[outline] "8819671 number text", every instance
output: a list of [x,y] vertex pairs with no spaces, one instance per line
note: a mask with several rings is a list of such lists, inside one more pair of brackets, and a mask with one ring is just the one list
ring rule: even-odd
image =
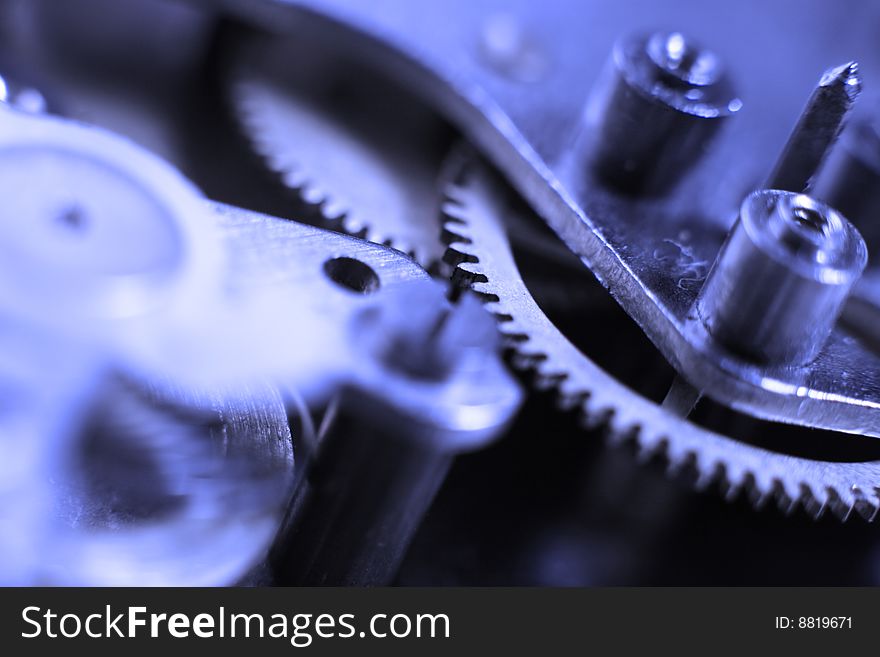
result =
[[776,629],[800,629],[804,630],[817,629],[852,629],[852,617],[848,616],[801,616],[797,617],[777,616],[775,619],[775,625]]

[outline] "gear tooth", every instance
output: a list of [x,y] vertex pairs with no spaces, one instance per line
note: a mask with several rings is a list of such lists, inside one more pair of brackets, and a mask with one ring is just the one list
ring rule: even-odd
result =
[[546,364],[549,360],[548,355],[530,340],[528,340],[521,344],[519,350],[522,356],[533,359],[537,368],[547,368]]
[[685,450],[671,457],[666,467],[667,475],[671,478],[678,478],[694,476],[697,470],[698,462],[696,453],[692,450]]
[[641,432],[641,426],[632,420],[620,409],[615,409],[609,420],[608,427],[609,431],[621,437],[627,442],[632,442],[638,444],[639,436]]
[[813,491],[816,502],[818,507],[814,513],[814,518],[818,519],[825,515],[826,511],[828,511],[831,505],[831,501],[834,491],[829,487],[822,489]]
[[355,230],[353,229],[344,231],[349,235],[359,239],[366,240],[367,236],[368,229],[365,227]]
[[775,500],[778,507],[781,512],[786,515],[790,515],[796,510],[798,503],[799,495],[791,496],[785,486],[784,482],[777,478],[774,478],[771,488],[770,496]]
[[[625,437],[622,435],[614,431],[609,430],[605,432],[603,437],[605,441],[606,446],[610,448],[617,448],[621,446],[625,441]],[[596,428],[601,428],[598,424]]]
[[761,509],[768,499],[767,490],[760,485],[754,473],[750,471],[745,473],[742,482],[742,490],[746,495],[750,503],[757,509]]
[[880,487],[875,487],[871,499],[871,503],[873,504],[874,510],[868,522],[874,522],[880,515]]
[[557,408],[563,412],[569,412],[582,407],[586,404],[590,394],[587,392],[578,392],[580,393],[568,394],[561,394],[557,396],[556,403]]
[[608,421],[604,424],[605,430],[604,438],[607,445],[616,448],[620,448],[626,445],[633,443],[635,436],[629,431],[619,429],[615,420],[615,415],[608,416]]
[[453,248],[460,251],[464,256],[466,253],[466,247],[472,244],[472,239],[464,233],[466,232],[458,229],[464,224],[457,224],[450,222],[446,222],[443,227],[441,233],[441,241],[449,248]]
[[466,259],[458,265],[459,269],[473,277],[478,282],[488,282],[487,277],[482,272],[475,257],[466,257]]
[[824,514],[824,511],[827,507],[830,501],[830,497],[831,491],[830,487],[825,487],[820,489],[811,489],[816,500],[822,507]]
[[717,487],[718,493],[725,502],[729,504],[736,501],[740,493],[740,489],[730,486],[728,481],[725,479],[718,480]]
[[854,499],[852,503],[841,496],[840,492],[832,488],[828,488],[828,507],[837,518],[844,522],[849,518],[854,506]]
[[[500,330],[503,341],[509,349],[515,352],[521,345],[529,340],[529,338],[526,334],[519,333],[514,330],[508,330],[505,324],[500,324]],[[514,356],[512,354],[508,357],[512,360]]]
[[305,180],[302,185],[298,185],[300,189],[300,194],[303,200],[310,205],[319,206],[326,200],[326,196],[322,190]]
[[441,206],[441,211],[443,218],[450,222],[454,222],[463,225],[467,225],[467,211],[461,200],[450,198],[447,190],[447,197]]
[[702,467],[695,483],[696,490],[705,491],[712,485],[725,480],[725,470],[723,464],[719,462],[715,462],[711,467]]
[[[465,262],[460,262],[455,268],[451,278],[453,285],[466,289],[468,288],[473,289],[476,283],[479,282],[479,275],[471,272],[464,266],[470,263]],[[485,301],[486,296],[485,294],[481,294]]]
[[287,168],[283,169],[277,164],[270,163],[270,166],[275,166],[280,172],[280,177],[284,185],[294,191],[303,202],[308,205],[317,205],[308,201],[303,193],[308,181],[303,171],[296,168]]
[[503,337],[510,341],[511,345],[515,352],[511,356],[511,360],[515,360],[519,356],[523,356],[532,358],[537,357],[543,361],[547,361],[547,356],[539,347],[535,346],[534,340],[524,332],[520,328],[515,322],[507,321],[508,315],[494,315],[498,322],[498,329]]
[[[786,505],[781,506],[781,510],[784,515],[789,517],[795,514],[795,513],[801,506],[801,501],[798,497],[793,499],[789,498]],[[783,504],[783,500],[779,500],[779,504]]]
[[460,271],[467,275],[471,279],[472,283],[485,283],[489,281],[478,266],[476,262],[468,260],[460,263],[457,268]]
[[[415,247],[398,244],[396,246],[393,241],[389,240],[388,246],[402,252],[410,258],[418,263],[425,263],[430,261],[431,257]],[[433,272],[433,267],[437,263],[427,266],[426,271]]]
[[730,502],[736,499],[739,491],[738,485],[738,481],[730,475],[728,466],[724,461],[718,460],[715,467],[717,474],[715,482],[717,491],[725,501]]
[[[442,257],[442,261],[457,270],[458,267],[462,262],[473,261],[473,257],[468,254],[460,248],[461,244],[462,243],[452,242],[447,248]],[[467,287],[467,285],[462,285],[463,287]],[[455,275],[456,271],[452,273]]]
[[873,521],[877,514],[878,510],[878,501],[876,495],[876,489],[872,490],[870,495],[864,492],[858,485],[854,484],[850,490],[854,497],[854,501],[852,507],[860,516],[869,522]]
[[513,324],[513,318],[498,301],[488,300],[484,299],[484,306],[501,326],[503,331],[508,334],[514,334],[525,335],[518,331]]
[[687,460],[690,450],[678,445],[670,438],[667,443],[665,454],[667,461],[666,467],[668,475],[675,476],[679,468],[683,467],[684,462]]
[[804,504],[805,498],[804,490],[799,481],[786,477],[782,482],[783,492],[786,497],[791,500],[794,505],[799,506]]
[[343,204],[337,200],[333,199],[326,199],[321,205],[321,213],[327,221],[340,221],[344,219],[346,214],[345,208]]
[[[500,301],[498,296],[491,291],[491,289],[486,282],[478,281],[473,284],[471,288],[482,300],[486,304],[496,304]],[[502,311],[502,312],[497,315],[499,321],[508,321],[511,315]]]
[[738,496],[743,489],[747,487],[747,472],[741,468],[737,467],[733,464],[729,462],[725,464],[725,474],[728,490],[726,496],[731,500]]
[[651,431],[649,426],[643,426],[639,436],[639,441],[643,448],[659,454],[668,459],[668,453],[670,445],[670,439],[664,434],[658,433]]
[[535,370],[546,357],[542,354],[525,353],[517,352],[512,356],[512,363],[515,368],[521,370]]
[[777,479],[779,490],[780,488],[780,495],[784,495],[790,502],[790,505],[796,507],[802,496],[802,488],[796,483],[792,482],[789,480]]
[[616,420],[616,414],[610,418],[608,430],[606,436],[606,442],[610,445],[617,449],[624,449],[631,453],[634,458],[639,454],[640,444],[638,440],[638,428],[633,426],[627,426],[625,429],[614,425],[620,425]]
[[752,506],[757,510],[761,510],[765,508],[768,502],[772,498],[772,494],[765,491],[753,490],[749,496]]
[[582,399],[585,404],[590,396],[589,392],[582,389],[579,383],[570,377],[565,377],[567,378],[560,382],[559,391],[558,390],[560,398],[569,399]]
[[871,507],[870,515],[866,518],[869,523],[873,523],[880,514],[880,488],[874,488],[873,495],[869,498]]
[[447,204],[454,206],[461,207],[465,205],[468,194],[466,189],[458,182],[452,181],[445,186],[444,190],[444,194],[446,202],[441,206],[441,210],[445,211]]
[[366,233],[368,241],[381,244],[400,252],[417,262],[424,262],[424,260],[416,247],[404,241],[396,240],[390,237],[375,233],[367,229]]
[[605,427],[609,424],[610,420],[614,413],[613,409],[609,408],[589,409],[589,401],[584,407],[580,420],[580,424],[586,431],[593,431]]
[[[480,284],[475,283],[471,289],[480,299],[483,303],[487,304],[498,303],[498,297],[490,292],[486,292],[484,287]],[[503,313],[495,316],[495,320],[502,326],[510,320],[510,315]]]
[[[343,228],[345,232],[351,235],[357,235],[361,234],[372,237],[375,234],[371,234],[370,228],[355,216],[351,215],[345,215],[342,219]],[[382,238],[377,236],[377,239],[379,243],[383,242]]]
[[746,489],[746,487],[743,480],[734,480],[727,478],[723,496],[728,503],[732,503],[740,497]]
[[[512,336],[517,335],[522,336],[521,342],[534,342],[530,337],[526,328],[522,326],[520,322],[508,312],[501,303],[488,302],[497,312],[496,316],[498,319],[502,332]],[[535,349],[535,351],[543,351],[540,349]]]
[[645,464],[658,456],[668,461],[668,450],[669,442],[667,438],[647,439],[641,431],[639,441],[639,449],[637,455],[638,462]]
[[877,508],[873,501],[866,499],[859,499],[854,506],[854,509],[865,521],[872,522],[877,514]]
[[802,507],[813,519],[818,520],[824,512],[824,503],[818,499],[809,485],[802,483],[800,486],[800,502]]
[[540,391],[553,390],[557,389],[567,377],[567,374],[558,372],[546,373],[547,374],[539,372],[536,376],[534,382],[535,387]]
[[755,498],[760,501],[761,506],[774,496],[776,484],[775,483],[775,478],[772,474],[765,472],[759,472],[751,471],[751,480],[755,493]]

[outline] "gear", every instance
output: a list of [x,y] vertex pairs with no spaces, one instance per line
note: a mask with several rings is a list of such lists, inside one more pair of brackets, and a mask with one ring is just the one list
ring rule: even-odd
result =
[[579,410],[587,427],[607,426],[612,444],[634,442],[640,457],[664,456],[670,471],[694,468],[698,489],[718,483],[730,498],[746,490],[757,506],[774,497],[785,511],[792,511],[799,505],[818,518],[827,507],[844,520],[854,511],[872,521],[880,508],[880,460],[865,459],[858,462],[838,462],[771,451],[715,432],[675,415],[637,393],[604,371],[573,343],[544,312],[525,281],[508,236],[505,217],[513,212],[523,212],[495,173],[468,153],[458,153],[449,169],[457,172],[447,187],[444,236],[449,248],[444,259],[455,268],[455,280],[482,295],[488,309],[498,318],[501,331],[513,353],[514,366],[533,372],[536,386],[555,388],[562,408]]
[[[112,379],[69,446],[64,466],[52,477],[53,515],[43,531],[42,561],[31,580],[66,585],[168,584],[181,581],[196,584],[235,583],[258,562],[275,533],[292,488],[294,459],[291,432],[280,394],[270,386],[253,387],[253,395],[224,400],[214,395],[150,386],[118,377]],[[193,559],[212,564],[209,569],[192,568]],[[127,566],[107,569],[108,561]]]
[[231,66],[229,93],[235,116],[252,147],[285,186],[292,189],[325,226],[403,250],[427,267],[439,261],[444,249],[439,241],[437,174],[450,145],[450,130],[405,90],[331,51],[326,44],[252,34],[237,43]]

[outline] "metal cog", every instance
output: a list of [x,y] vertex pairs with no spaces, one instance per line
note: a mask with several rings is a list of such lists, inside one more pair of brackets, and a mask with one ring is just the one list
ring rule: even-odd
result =
[[450,146],[451,132],[430,110],[399,87],[308,38],[287,39],[265,35],[248,35],[235,45],[227,89],[235,118],[251,145],[266,166],[316,214],[324,226],[402,250],[427,267],[440,261],[444,248],[438,239],[440,232],[437,174]]
[[[253,395],[223,399],[210,393],[179,390],[166,384],[147,386],[123,376],[112,379],[73,444],[66,470],[53,482],[57,519],[44,577],[61,584],[116,585],[185,581],[200,584],[232,583],[240,580],[261,559],[280,522],[291,491],[294,471],[293,444],[286,409],[279,392],[267,384],[251,388]],[[180,556],[180,546],[210,567],[196,568]],[[107,558],[131,564],[134,570],[105,568]],[[190,536],[194,518],[213,522],[202,526],[198,538]]]
[[880,508],[880,461],[832,462],[791,456],[757,447],[712,431],[674,415],[641,396],[604,371],[567,339],[539,306],[521,275],[508,237],[504,217],[511,212],[522,212],[512,206],[507,188],[491,169],[468,153],[458,152],[447,169],[456,172],[446,187],[444,238],[448,245],[445,261],[455,267],[454,279],[478,293],[499,322],[500,330],[513,353],[513,366],[533,373],[537,387],[556,389],[561,408],[578,410],[586,427],[606,426],[613,444],[634,443],[640,459],[663,456],[671,473],[688,467],[695,471],[697,488],[719,484],[730,500],[743,490],[758,507],[773,498],[785,512],[792,512],[800,505],[817,519],[828,508],[844,521],[855,511],[870,521],[876,517]]

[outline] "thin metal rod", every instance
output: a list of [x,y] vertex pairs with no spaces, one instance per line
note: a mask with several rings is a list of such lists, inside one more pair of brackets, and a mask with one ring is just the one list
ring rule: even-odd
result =
[[693,411],[699,401],[702,397],[702,393],[695,388],[679,375],[676,375],[661,405],[666,410],[681,418],[687,418]]
[[773,172],[769,178],[765,188],[789,191],[799,193],[807,190],[825,158],[840,134],[847,116],[861,90],[861,79],[856,62],[850,62],[826,71],[811,96],[784,148]]

